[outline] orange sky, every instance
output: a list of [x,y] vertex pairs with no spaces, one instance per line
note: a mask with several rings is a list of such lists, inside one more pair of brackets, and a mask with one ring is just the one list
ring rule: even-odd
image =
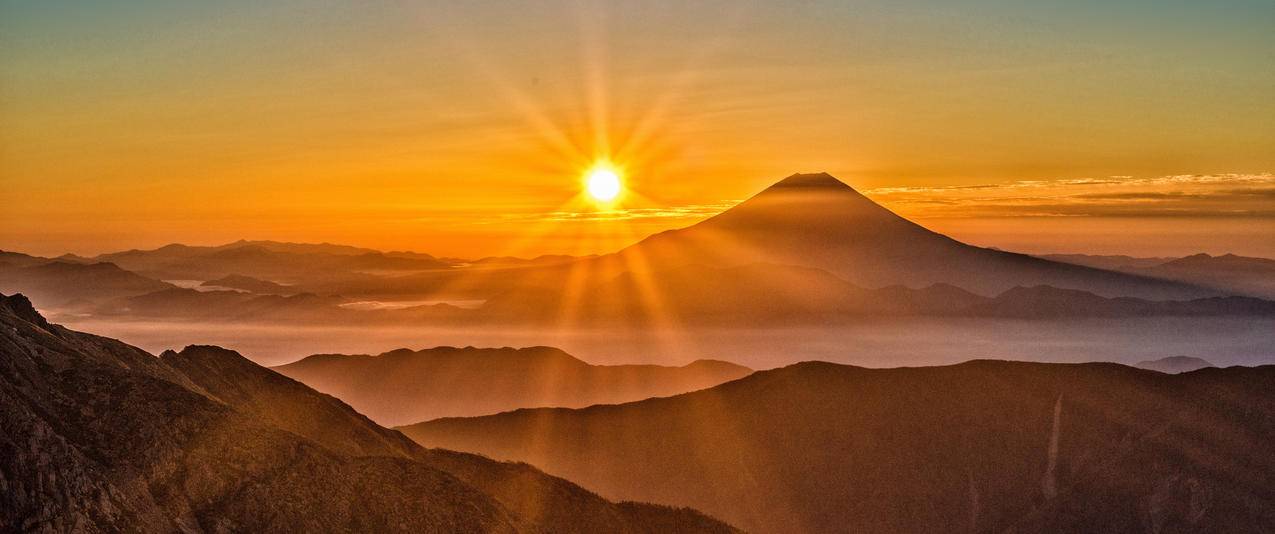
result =
[[[1162,7],[1134,1],[1060,5],[982,1],[956,7],[943,3],[704,3],[689,7],[594,3],[363,7],[358,4],[133,2],[108,7],[46,4],[0,8],[0,248],[44,254],[88,253],[177,242],[208,244],[244,238],[334,242],[462,256],[606,252],[650,233],[699,220],[793,172],[828,171],[903,214],[972,243],[1024,250],[1169,255],[1203,251],[1275,256],[1275,117],[1270,4],[1239,2]],[[626,167],[630,192],[614,213],[602,213],[580,197],[580,172],[603,155]]]

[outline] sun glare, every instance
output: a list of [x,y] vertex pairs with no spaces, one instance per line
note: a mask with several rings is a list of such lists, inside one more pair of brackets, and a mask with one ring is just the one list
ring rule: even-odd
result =
[[589,196],[597,202],[606,203],[614,200],[618,197],[622,190],[621,176],[617,170],[607,165],[596,165],[586,173],[585,178],[586,189]]

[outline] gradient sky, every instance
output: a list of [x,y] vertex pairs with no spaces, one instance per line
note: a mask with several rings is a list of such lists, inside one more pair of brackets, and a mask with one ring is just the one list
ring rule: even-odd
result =
[[[1275,45],[1275,1],[863,2],[495,2],[73,2],[0,2],[0,248],[41,254],[88,253],[177,242],[209,244],[245,238],[336,242],[457,256],[605,252],[655,231],[693,223],[793,172],[827,171],[921,224],[973,243],[1033,252],[1087,252],[1168,255],[1203,251],[1275,256]],[[580,199],[580,173],[600,156],[625,167],[631,192],[610,212]]]

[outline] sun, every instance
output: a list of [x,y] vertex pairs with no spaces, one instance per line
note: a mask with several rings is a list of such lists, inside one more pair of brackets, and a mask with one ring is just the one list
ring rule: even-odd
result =
[[587,193],[592,199],[600,203],[608,203],[613,201],[621,194],[623,187],[620,173],[617,169],[606,164],[597,164],[585,173],[584,181]]

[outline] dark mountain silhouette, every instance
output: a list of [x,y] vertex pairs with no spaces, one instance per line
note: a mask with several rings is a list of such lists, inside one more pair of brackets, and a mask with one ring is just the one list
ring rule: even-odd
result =
[[1140,268],[1155,266],[1176,259],[1171,257],[1137,257],[1125,255],[1100,255],[1078,254],[1045,254],[1036,256],[1044,259],[1059,262],[1086,266],[1109,270],[1126,272]]
[[815,362],[766,371],[702,391],[620,405],[570,409],[529,409],[478,418],[443,419],[402,428],[417,442],[527,462],[600,491],[604,496],[697,507],[753,532],[816,533],[859,532],[1267,532],[1275,528],[1275,456],[1266,452],[1275,436],[1275,367],[1213,369],[1170,375],[1113,364],[1047,364],[998,361],[976,361],[945,367],[870,369]]
[[1089,291],[1104,296],[1131,296],[1152,299],[1211,297],[1217,293],[1185,284],[1051,261],[1029,256],[967,245],[924,228],[893,213],[828,174],[795,174],[720,214],[689,227],[656,234],[612,256],[602,257],[616,266],[650,265],[659,270],[692,263],[720,266],[772,263],[820,268],[857,285],[874,288],[896,284],[917,287],[945,283],[988,296],[1016,286],[1044,285]]
[[233,352],[211,347],[191,347],[159,358],[114,340],[76,332],[46,322],[21,295],[0,300],[0,459],[0,531],[149,532],[450,532],[731,532],[728,526],[689,510],[630,503],[613,504],[566,481],[548,476],[525,465],[505,464],[466,454],[422,449],[398,433],[377,426],[341,402],[252,363]]
[[1210,316],[1275,316],[1275,301],[1271,301],[1248,297],[1212,297],[1181,301],[1153,301],[1128,297],[1106,298],[1083,291],[1056,288],[1048,286],[1017,287],[1004,292],[996,297],[966,309],[963,314],[971,316],[1030,318],[1038,319],[1095,317]]
[[245,291],[258,294],[288,295],[298,293],[295,289],[273,282],[241,275],[232,274],[218,279],[205,281],[199,285],[203,287],[226,288]]
[[384,253],[368,249],[326,244],[320,245],[242,241],[215,247],[200,247],[172,244],[153,250],[133,250],[97,256],[95,260],[112,262],[124,268],[152,278],[182,280],[211,280],[235,274],[279,282],[330,283],[334,280],[356,280],[368,278],[368,273],[391,272],[398,273],[450,268],[451,264],[436,259],[429,255],[412,253]]
[[1164,358],[1137,362],[1136,367],[1146,369],[1167,373],[1174,374],[1193,371],[1201,369],[1215,367],[1212,363],[1206,360],[1199,358],[1184,356],[1172,356]]
[[135,274],[110,263],[84,264],[53,260],[41,262],[24,262],[20,264],[0,264],[0,292],[12,293],[20,291],[28,295],[41,307],[59,307],[78,301],[96,301],[138,295],[173,288],[170,284]]
[[417,351],[401,349],[374,356],[326,354],[312,356],[272,369],[341,399],[383,425],[399,425],[440,417],[482,415],[529,407],[581,407],[594,404],[617,403],[682,393],[712,386],[750,374],[751,369],[721,361],[699,360],[681,367],[649,365],[593,366],[560,350],[548,347],[483,349],[440,347]]

